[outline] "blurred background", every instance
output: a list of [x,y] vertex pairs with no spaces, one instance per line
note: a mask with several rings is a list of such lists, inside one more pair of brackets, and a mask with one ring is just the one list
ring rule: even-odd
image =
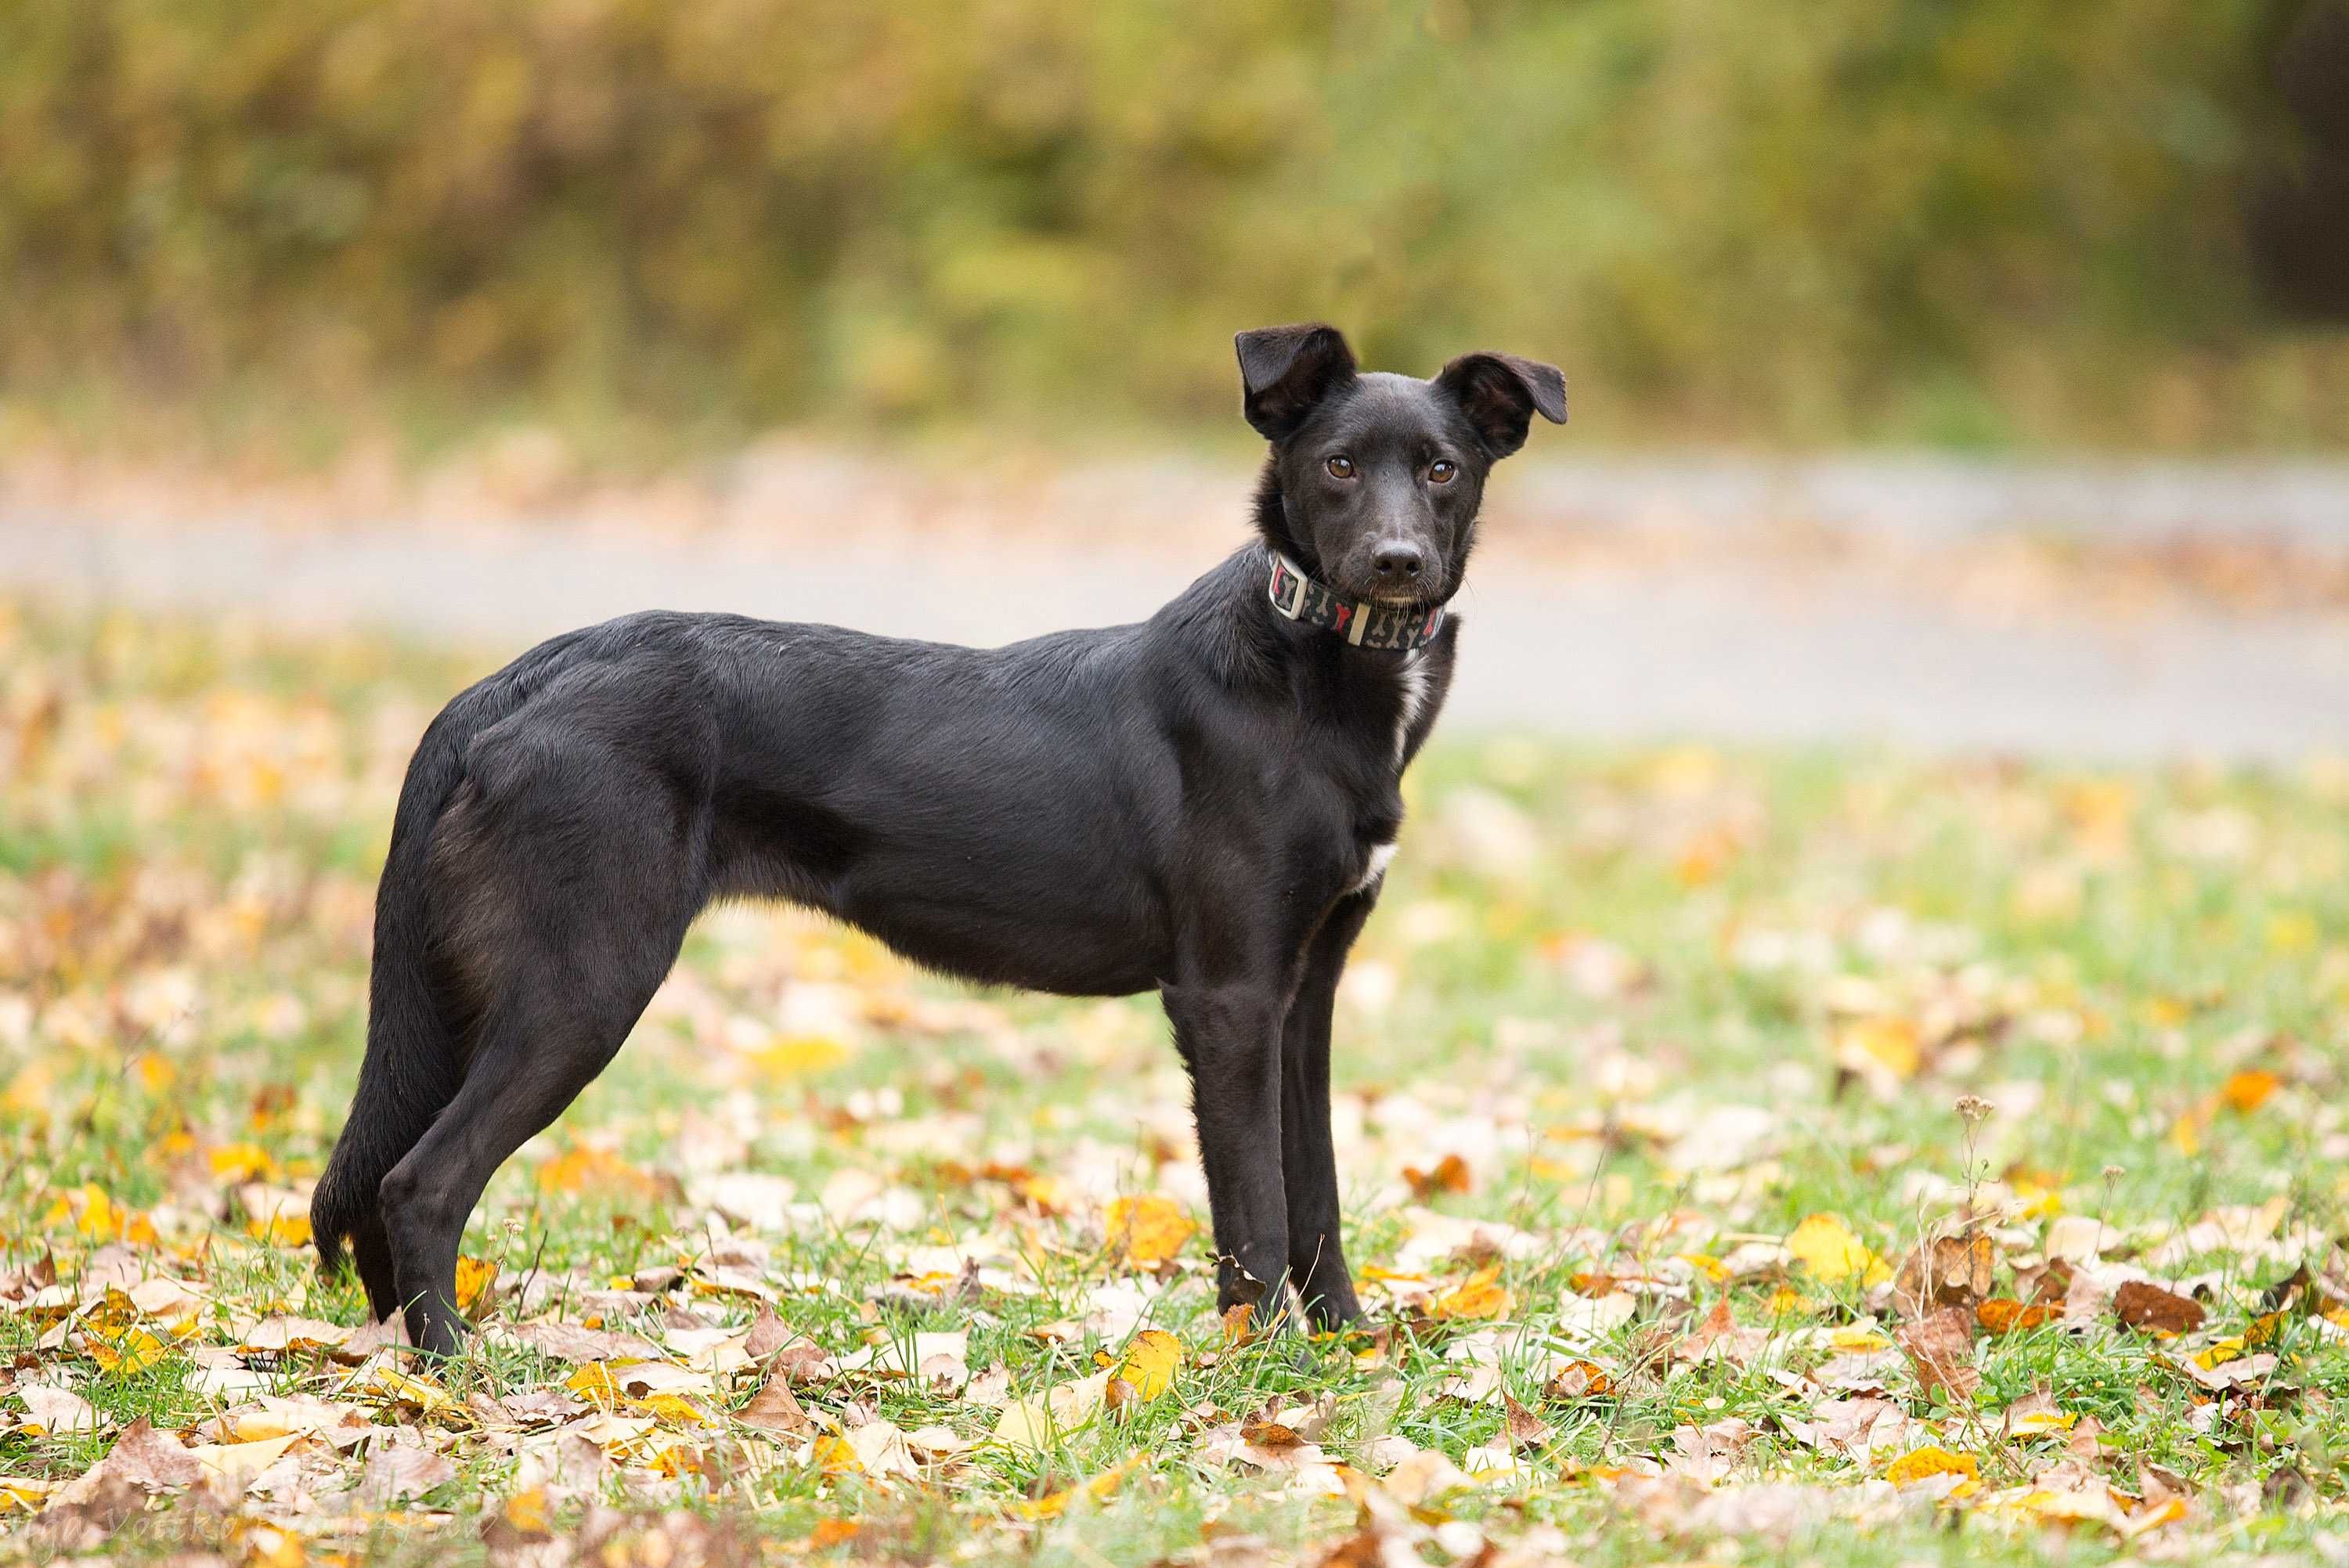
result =
[[730,608],[979,640],[1144,613],[1240,536],[1250,454],[1228,345],[1235,328],[1318,315],[1343,325],[1368,364],[1421,373],[1475,346],[1555,359],[1572,385],[1574,420],[1506,469],[1471,601],[1466,720],[1585,730],[2162,752],[2283,753],[2349,740],[2349,10],[2342,0],[1412,0],[1181,5],[602,0],[94,0],[0,14],[0,569],[21,590],[460,634],[491,646],[648,603]]

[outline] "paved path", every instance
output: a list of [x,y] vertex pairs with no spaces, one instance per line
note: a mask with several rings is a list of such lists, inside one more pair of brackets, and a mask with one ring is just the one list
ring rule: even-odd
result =
[[[1576,566],[1498,539],[1481,554],[1459,608],[1466,622],[1462,676],[1446,729],[1516,725],[1584,738],[1700,737],[1785,741],[1875,739],[1930,748],[1987,748],[2080,757],[2191,755],[2278,758],[2349,748],[2349,615],[2318,609],[2253,616],[2190,608],[2136,618],[1987,614],[1939,589],[1927,570],[1889,583],[1826,573],[1759,578],[1749,566],[1705,556]],[[544,634],[641,607],[718,608],[987,645],[1072,624],[1109,624],[1144,615],[1211,561],[1192,531],[1175,543],[1061,545],[1040,540],[865,544],[800,535],[750,549],[721,538],[529,526],[464,530],[383,525],[296,532],[232,521],[144,527],[40,511],[0,508],[0,588],[183,609],[245,611],[298,626],[375,624],[515,649]],[[2321,533],[2332,514],[2311,500],[2304,522]]]

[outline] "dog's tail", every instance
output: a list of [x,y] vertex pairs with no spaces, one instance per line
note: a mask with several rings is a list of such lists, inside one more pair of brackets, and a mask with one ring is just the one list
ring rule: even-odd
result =
[[435,826],[463,775],[463,750],[482,720],[462,696],[433,721],[411,761],[402,788],[377,902],[367,1047],[353,1105],[313,1197],[310,1214],[322,1270],[332,1275],[344,1263],[347,1241],[357,1243],[361,1274],[378,1314],[388,1306],[389,1262],[381,1233],[378,1190],[383,1179],[419,1140],[455,1095],[464,1076],[459,1039],[432,977],[427,864]]

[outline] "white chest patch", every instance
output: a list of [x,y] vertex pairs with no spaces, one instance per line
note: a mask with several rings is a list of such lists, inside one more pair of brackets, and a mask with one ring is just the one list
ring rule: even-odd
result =
[[1428,671],[1419,651],[1415,650],[1405,655],[1400,668],[1401,702],[1395,732],[1394,749],[1397,765],[1401,765],[1410,733],[1427,698]]
[[1396,844],[1391,841],[1374,846],[1371,851],[1365,872],[1350,891],[1361,892],[1377,884],[1384,875],[1396,852]]

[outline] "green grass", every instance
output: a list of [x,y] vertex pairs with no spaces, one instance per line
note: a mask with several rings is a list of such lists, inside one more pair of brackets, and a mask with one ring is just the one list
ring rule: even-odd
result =
[[[1154,1005],[976,994],[902,967],[869,942],[792,913],[730,908],[704,919],[676,982],[614,1068],[492,1184],[465,1250],[499,1266],[498,1319],[590,1315],[584,1293],[645,1267],[712,1262],[700,1178],[742,1170],[788,1177],[805,1207],[754,1234],[783,1319],[836,1357],[920,1332],[967,1331],[967,1365],[1036,1398],[1123,1356],[1126,1331],[1083,1321],[1138,1283],[1185,1352],[1172,1387],[1028,1449],[988,1440],[997,1413],[966,1394],[852,1374],[797,1391],[811,1411],[950,1429],[973,1445],[954,1465],[880,1485],[728,1423],[757,1379],[731,1379],[658,1436],[694,1466],[675,1478],[627,1464],[552,1506],[556,1531],[598,1530],[589,1501],[620,1509],[619,1560],[651,1562],[700,1528],[739,1532],[765,1554],[1144,1565],[1190,1554],[1315,1561],[1360,1526],[1359,1504],[1224,1461],[1221,1429],[1270,1407],[1315,1405],[1329,1484],[1374,1495],[1398,1438],[1464,1465],[1506,1439],[1500,1399],[1444,1391],[1482,1364],[1550,1429],[1516,1473],[1423,1501],[1403,1550],[1433,1565],[1499,1550],[1582,1562],[2097,1563],[2129,1554],[2299,1558],[2344,1551],[2344,1302],[2343,1009],[2349,975],[2349,768],[2085,769],[1861,752],[1600,751],[1470,735],[1444,742],[1414,771],[1402,852],[1340,1003],[1338,1071],[1352,1260],[1456,1291],[1481,1260],[1411,1252],[1444,1214],[1525,1232],[1499,1264],[1502,1316],[1455,1320],[1377,1290],[1358,1332],[1226,1343],[1202,1236],[1164,1279],[1138,1279],[1104,1243],[1102,1200],[1120,1192],[1189,1192],[1181,1078]],[[0,1377],[68,1384],[111,1423],[98,1435],[27,1432],[21,1392],[0,1395],[1,1476],[70,1480],[136,1418],[190,1431],[239,1401],[204,1378],[267,1310],[360,1323],[357,1290],[316,1281],[305,1249],[260,1243],[212,1153],[254,1143],[297,1190],[328,1150],[357,1067],[371,883],[407,745],[470,666],[385,642],[284,645],[248,630],[125,619],[68,620],[0,612],[0,1274],[50,1260],[72,1282],[108,1236],[77,1228],[86,1184],[144,1217],[129,1257],[202,1293],[191,1331],[152,1367],[109,1374],[75,1343],[42,1347],[54,1315],[0,1302]],[[1861,1462],[1801,1442],[1823,1363],[1903,1319],[1884,1291],[1766,1252],[1810,1215],[1834,1215],[1889,1265],[1972,1202],[1999,1254],[1994,1295],[2013,1295],[2058,1215],[2099,1221],[2104,1258],[2199,1294],[2209,1322],[2177,1343],[2120,1328],[2106,1313],[1972,1342],[1982,1381],[1969,1401],[1929,1394],[1896,1353],[1878,1377],[1912,1439]],[[315,1556],[471,1561],[525,1457],[456,1411],[427,1420],[456,1470],[393,1522],[338,1494],[363,1462],[302,1448],[300,1492],[149,1514],[110,1542],[117,1555],[160,1554],[186,1537],[243,1553],[253,1519],[296,1524]],[[2107,1523],[2048,1523],[2026,1495],[2064,1439],[2002,1437],[2001,1412],[2035,1389],[2103,1435],[2076,1471],[2140,1495],[2150,1462],[2192,1487],[2185,1516],[2132,1542]],[[2274,1371],[2216,1402],[2180,1365],[2261,1318],[2262,1293],[2303,1263],[2319,1284],[2264,1329]],[[457,1402],[557,1387],[573,1368],[489,1341],[441,1376]],[[1754,1435],[1712,1489],[1642,1476],[1681,1452],[1676,1432],[1735,1419]],[[1973,1458],[1980,1488],[1947,1503],[1881,1479],[1898,1451],[1930,1442]],[[974,1250],[1013,1287],[926,1303],[903,1286],[951,1245]],[[1695,1362],[1669,1355],[1725,1296],[1747,1355]],[[752,1304],[686,1287],[627,1326],[658,1336],[666,1307],[741,1327]],[[1546,1365],[1563,1349],[1609,1375],[1606,1395],[1546,1395]],[[341,1397],[342,1372],[301,1360],[263,1371],[270,1389]],[[1636,1280],[1630,1320],[1582,1335],[1603,1274]],[[1415,1197],[1404,1173],[1464,1155],[1469,1189]],[[1036,1521],[1021,1506],[1111,1472],[1116,1488]],[[2278,1240],[2251,1243],[2189,1225],[2257,1211]],[[46,1552],[39,1528],[0,1514],[8,1549]],[[411,1416],[354,1398],[388,1431]]]

